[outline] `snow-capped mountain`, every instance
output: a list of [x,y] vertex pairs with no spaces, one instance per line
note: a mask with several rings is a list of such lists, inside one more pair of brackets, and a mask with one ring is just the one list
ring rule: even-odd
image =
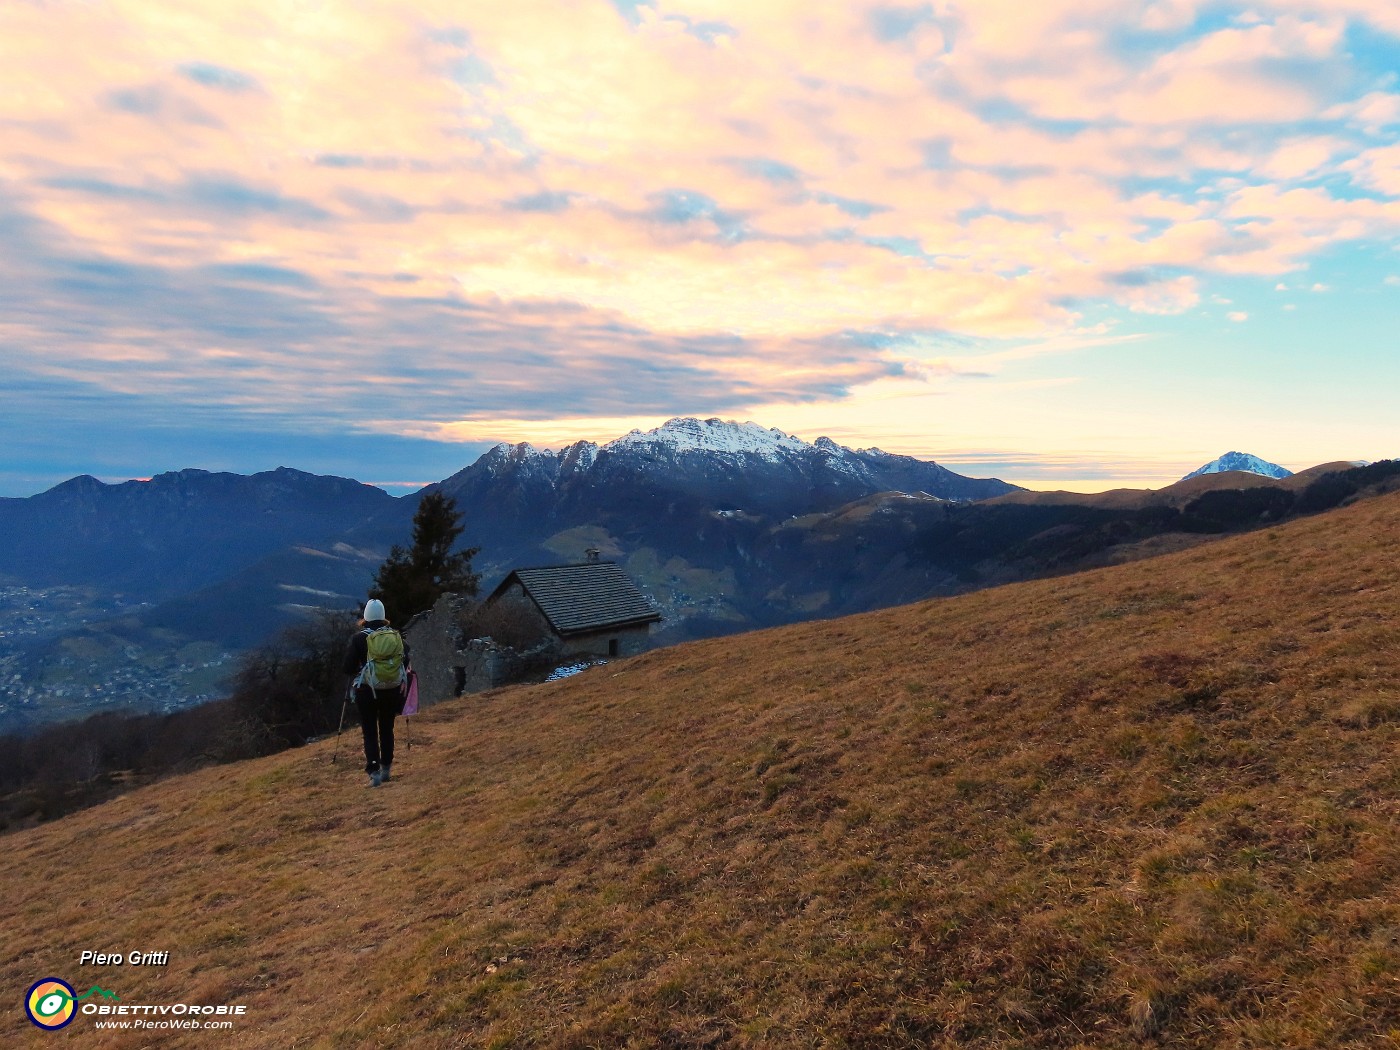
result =
[[654,518],[657,506],[701,512],[730,509],[783,517],[826,510],[881,491],[923,492],[956,501],[983,499],[1013,491],[1016,487],[995,479],[969,479],[932,462],[871,449],[853,450],[822,436],[813,443],[759,424],[685,417],[645,432],[635,430],[602,446],[582,441],[558,450],[539,449],[526,443],[497,445],[470,466],[440,483],[462,506],[476,508],[487,518],[525,514],[536,520],[587,520],[598,515],[642,514]]
[[1291,476],[1293,472],[1281,466],[1265,460],[1251,454],[1231,451],[1191,472],[1180,480],[1187,480],[1201,475],[1231,471],[1243,471],[1278,479]]
[[608,443],[605,447],[614,452],[632,449],[665,450],[673,454],[685,452],[704,452],[723,456],[754,455],[776,461],[785,453],[804,453],[813,447],[805,442],[776,428],[765,428],[753,422],[739,423],[712,418],[704,420],[692,417],[673,418],[662,426],[645,432],[634,430]]

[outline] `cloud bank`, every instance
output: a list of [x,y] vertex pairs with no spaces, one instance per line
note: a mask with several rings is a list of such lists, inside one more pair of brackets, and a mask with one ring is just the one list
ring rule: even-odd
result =
[[892,376],[959,382],[931,364],[952,346],[1069,339],[1097,324],[1175,315],[1198,306],[1213,282],[1247,276],[1275,282],[1343,243],[1393,244],[1400,232],[1400,88],[1388,58],[1400,44],[1397,6],[1381,0],[1270,0],[1246,3],[984,0],[974,5],[700,0],[339,4],[295,11],[267,0],[236,5],[22,0],[0,9],[0,353],[14,386],[136,398],[171,413],[218,410],[248,426],[333,428],[459,440],[492,437],[493,421],[644,417],[839,400]]

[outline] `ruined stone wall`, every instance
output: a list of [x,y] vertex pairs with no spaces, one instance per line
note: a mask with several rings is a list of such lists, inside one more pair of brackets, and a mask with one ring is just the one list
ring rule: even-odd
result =
[[458,677],[456,669],[460,664],[458,653],[467,644],[459,620],[459,615],[470,603],[470,599],[454,594],[443,594],[431,611],[418,614],[409,621],[402,633],[410,649],[411,664],[418,677],[420,705],[426,705],[458,695]]
[[470,599],[445,593],[430,611],[418,614],[404,627],[403,634],[410,648],[412,665],[418,676],[420,705],[427,705],[463,694],[482,691],[523,679],[554,666],[559,649],[553,639],[524,651],[499,645],[489,638],[468,639],[461,624],[462,614],[472,603]]
[[556,664],[561,651],[552,640],[525,651],[497,645],[492,639],[471,639],[457,655],[462,693],[473,693],[528,679],[532,676],[546,672]]

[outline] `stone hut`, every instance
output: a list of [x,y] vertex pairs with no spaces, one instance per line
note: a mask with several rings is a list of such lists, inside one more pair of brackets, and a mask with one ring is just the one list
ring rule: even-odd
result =
[[418,675],[420,703],[426,705],[459,695],[493,688],[555,665],[558,657],[571,655],[607,657],[631,655],[645,648],[651,624],[662,619],[619,565],[595,560],[582,564],[515,570],[487,597],[485,604],[506,606],[527,620],[535,620],[542,643],[521,651],[485,638],[467,638],[462,616],[472,600],[451,593],[442,595],[432,610],[415,615],[402,630]]
[[554,637],[562,654],[613,657],[632,655],[646,648],[650,626],[662,618],[623,569],[614,562],[591,560],[586,563],[513,570],[485,601],[489,605],[508,602],[539,618],[541,628]]

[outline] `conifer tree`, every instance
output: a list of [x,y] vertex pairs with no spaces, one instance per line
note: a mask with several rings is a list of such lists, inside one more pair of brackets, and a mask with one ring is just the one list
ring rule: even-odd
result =
[[453,544],[464,530],[455,501],[440,491],[435,491],[422,498],[413,520],[413,540],[409,550],[395,544],[376,575],[370,594],[384,601],[387,613],[396,624],[402,625],[414,614],[431,608],[443,593],[476,595],[480,575],[472,571],[471,562],[479,547],[452,552]]

